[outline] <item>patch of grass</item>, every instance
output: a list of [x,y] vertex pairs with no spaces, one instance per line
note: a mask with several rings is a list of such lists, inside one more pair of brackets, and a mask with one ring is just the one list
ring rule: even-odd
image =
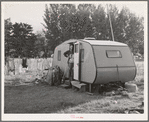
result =
[[137,92],[133,93],[128,93],[128,96],[116,95],[117,96],[103,97],[102,98],[97,100],[93,100],[89,102],[84,103],[77,106],[68,108],[58,111],[58,113],[124,113],[125,110],[132,108],[138,107],[144,100],[144,62],[136,62],[137,72],[137,73],[136,77],[134,81],[129,81],[129,83],[133,83],[137,85],[139,90]]
[[11,79],[8,80],[7,78],[7,82],[5,79],[5,85],[12,85],[13,86],[21,84],[22,80],[21,78],[15,78]]
[[[83,92],[75,91],[71,89],[65,89],[58,87],[45,85],[41,84],[32,86],[5,86],[4,97],[4,112],[7,113],[124,113],[124,110],[129,109],[127,108],[135,107],[141,104],[141,103],[144,99],[144,66],[143,62],[136,62],[137,70],[137,75],[134,81],[130,81],[130,83],[136,83],[139,89],[136,93],[128,93],[128,96],[117,95],[115,96],[101,96],[100,94],[91,96]],[[5,78],[5,83],[10,83],[19,84],[21,80],[21,82],[26,82],[26,81],[34,79],[35,75],[30,75],[28,72],[27,76],[23,75],[19,75],[14,77],[9,77],[9,76]]]
[[24,85],[22,84],[26,85],[25,84],[27,85],[27,83],[32,83],[33,80],[34,82],[36,75],[35,73],[33,74],[34,73],[30,74],[26,73],[24,74],[16,75],[10,76],[12,75],[6,75],[5,78],[5,82],[4,82],[6,87],[7,86],[10,85],[8,86],[14,85],[12,86],[20,85]]
[[57,112],[60,113],[124,113],[125,110],[129,108],[138,106],[139,105],[129,99],[126,98],[120,99],[115,98],[115,96],[111,97],[105,97],[101,99],[95,100],[93,100],[89,102],[83,104],[77,105],[79,106],[71,107]]
[[92,100],[96,99],[100,97],[100,95],[96,96],[92,96],[88,95],[85,93],[76,92],[71,89],[66,89],[53,86],[41,85],[36,85],[34,86],[5,86],[4,96],[5,100],[4,105],[5,106],[4,111],[6,113],[56,113],[58,110],[63,109],[69,107],[73,107],[86,102]]

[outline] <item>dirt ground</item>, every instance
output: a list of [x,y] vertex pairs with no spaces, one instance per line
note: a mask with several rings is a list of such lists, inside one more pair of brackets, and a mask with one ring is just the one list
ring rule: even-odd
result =
[[[33,84],[32,80],[34,80],[36,76],[36,72],[29,72],[24,74],[13,76],[5,76],[5,80],[4,99],[4,113],[123,113],[125,108],[135,107],[141,104],[144,99],[144,79],[142,79],[143,76],[139,71],[135,80],[130,82],[137,84],[139,90],[135,93],[131,93],[127,96],[104,96],[100,94],[90,95],[85,92],[81,92],[76,90],[70,89],[66,89],[59,86],[58,87],[54,86],[50,86],[46,84]],[[126,102],[124,105],[124,101]],[[142,68],[142,63],[141,66]]]

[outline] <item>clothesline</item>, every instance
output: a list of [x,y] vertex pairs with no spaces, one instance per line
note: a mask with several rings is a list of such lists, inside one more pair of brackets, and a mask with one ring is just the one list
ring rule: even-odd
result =
[[[29,72],[30,71],[34,71],[41,70],[41,71],[45,69],[47,69],[53,66],[52,65],[53,58],[42,59],[44,58],[37,59],[29,58],[31,59],[27,59],[27,64]],[[22,59],[16,58],[14,58],[15,74],[17,74],[21,73],[22,63]],[[8,66],[6,64],[5,66],[5,73],[6,75],[8,71],[6,70],[8,70]],[[13,64],[13,59],[12,62]]]

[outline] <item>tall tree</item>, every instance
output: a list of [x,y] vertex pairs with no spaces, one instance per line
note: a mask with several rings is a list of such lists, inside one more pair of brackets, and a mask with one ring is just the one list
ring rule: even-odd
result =
[[55,50],[54,49],[57,45],[61,43],[61,39],[60,36],[61,30],[59,24],[58,17],[59,19],[59,12],[58,14],[59,10],[58,12],[59,8],[59,4],[50,4],[50,5],[49,9],[47,4],[45,7],[46,7],[45,13],[43,18],[45,23],[45,24],[42,25],[45,27],[45,30],[43,30],[45,34],[45,36],[47,39],[48,45],[51,50]]
[[13,47],[13,41],[11,37],[12,24],[10,18],[8,18],[7,20],[6,18],[4,25],[5,23],[5,34],[4,32],[5,38],[5,56],[8,56],[10,51]]
[[68,39],[72,38],[76,38],[76,32],[77,28],[78,18],[76,15],[76,9],[75,5],[71,4],[62,4],[60,5],[59,16],[59,25],[61,29],[61,37],[62,41],[68,40]]
[[126,38],[126,29],[129,23],[129,16],[130,12],[128,8],[124,7],[123,7],[121,11],[119,13],[116,21],[117,25],[116,29],[115,33],[116,31],[116,41],[117,41],[121,42],[126,43],[127,39]]
[[[36,38],[35,34],[32,33],[32,29],[31,25],[30,25],[23,23],[16,23],[12,25],[9,32],[10,32],[9,35],[9,37],[6,32],[6,34],[5,34],[7,37],[5,39],[6,46],[9,45],[9,49],[10,48],[14,50],[14,55],[15,57],[19,56],[23,56],[24,55],[30,57],[32,54],[34,50],[34,43],[36,39]],[[8,40],[10,40],[8,43],[7,39],[7,38],[11,38]]]
[[34,49],[35,47],[34,55],[35,57],[40,55],[41,52],[44,52],[44,55],[42,56],[47,57],[47,55],[48,49],[47,51],[48,47],[44,34],[40,31],[39,31],[37,32],[36,33],[36,37],[37,39],[34,45],[35,45]]
[[[119,33],[117,34],[120,41],[125,43],[128,44],[131,49],[131,50],[135,55],[135,53],[139,53],[141,49],[141,45],[145,44],[144,43],[144,32],[143,17],[138,17],[133,13],[131,13],[129,9],[125,7],[124,6],[119,15],[118,21],[118,25],[117,29]],[[141,52],[142,54],[144,53],[142,52]]]
[[95,9],[94,13],[93,11],[91,18],[92,16],[92,20],[94,31],[94,37],[97,39],[102,40],[110,38],[109,37],[108,33],[107,32],[107,27],[109,30],[109,24],[107,24],[107,17],[106,19],[107,13],[106,15],[105,9],[102,5],[98,5],[97,9]]
[[98,5],[97,9],[94,5],[90,4],[80,4],[76,6],[72,4],[50,4],[50,7],[46,6],[44,17],[45,24],[44,26],[46,30],[45,33],[46,38],[49,46],[53,51],[55,47],[56,46],[66,40],[74,38],[95,37],[96,39],[103,40],[112,40],[112,34],[110,26],[109,17],[111,18],[111,24],[112,24],[115,41],[123,42],[124,43],[128,44],[133,52],[139,52],[143,53],[142,48],[143,50],[144,30],[143,23],[143,19],[137,17],[137,16],[130,12],[128,8],[123,7],[123,8],[120,12],[118,9],[115,5],[110,5],[109,8],[109,13],[107,13],[107,8],[100,5]]

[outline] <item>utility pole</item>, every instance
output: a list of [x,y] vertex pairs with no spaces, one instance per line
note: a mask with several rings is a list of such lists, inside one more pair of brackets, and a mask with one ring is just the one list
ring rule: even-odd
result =
[[110,26],[112,35],[112,39],[114,42],[114,37],[112,25],[111,20],[110,14],[108,6],[108,3],[107,6],[107,10],[109,18]]

